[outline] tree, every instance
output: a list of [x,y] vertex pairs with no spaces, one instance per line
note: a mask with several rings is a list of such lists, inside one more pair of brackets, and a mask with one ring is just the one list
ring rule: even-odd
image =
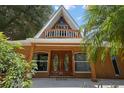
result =
[[31,85],[32,73],[33,69],[32,68],[33,66],[31,62],[27,62],[22,54],[16,53],[16,49],[21,47],[18,45],[13,45],[7,42],[7,40],[6,36],[1,33],[0,34],[0,79],[1,77],[0,82],[0,87],[6,88],[10,88],[25,87],[30,87]]
[[[105,5],[101,6],[89,6],[87,7],[86,20],[86,24],[83,26],[86,28],[87,32],[87,36],[86,36],[85,40],[87,44],[87,47],[89,58],[91,58],[95,63],[98,57],[98,53],[99,53],[98,47],[101,47],[100,51],[101,55],[100,59],[101,57],[102,62],[104,62],[106,53],[107,50],[108,52],[108,46],[110,49],[110,56],[114,56],[118,55],[120,48],[122,49],[124,46],[124,14],[124,6],[109,6]],[[121,50],[121,51],[123,55],[124,51]]]
[[9,37],[10,40],[17,39],[23,39],[27,38],[32,37],[41,29],[49,18],[49,17],[51,14],[53,10],[51,6],[35,6],[37,5],[33,6],[28,5],[18,6],[14,6],[10,5],[12,6],[0,6],[0,31],[3,31],[6,36]]

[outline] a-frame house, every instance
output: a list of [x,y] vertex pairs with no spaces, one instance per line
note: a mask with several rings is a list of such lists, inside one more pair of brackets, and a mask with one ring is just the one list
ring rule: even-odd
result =
[[[17,51],[25,55],[26,59],[30,61],[33,60],[32,62],[36,62],[36,63],[38,67],[37,71],[34,77],[73,77],[90,78],[94,80],[97,78],[116,78],[116,77],[120,78],[124,78],[124,72],[123,67],[124,69],[124,64],[121,62],[115,62],[118,60],[114,59],[111,59],[107,53],[106,60],[106,61],[104,64],[100,62],[95,63],[97,64],[90,63],[87,59],[87,53],[84,51],[82,51],[80,44],[82,40],[83,34],[80,30],[79,32],[79,28],[78,26],[74,20],[70,15],[66,9],[62,6],[60,6],[60,8],[52,15],[50,19],[46,24],[34,37],[35,38],[29,38],[25,40],[19,40],[18,43],[19,41],[22,45],[24,49],[20,50]],[[15,43],[17,41],[11,41],[11,43]]]

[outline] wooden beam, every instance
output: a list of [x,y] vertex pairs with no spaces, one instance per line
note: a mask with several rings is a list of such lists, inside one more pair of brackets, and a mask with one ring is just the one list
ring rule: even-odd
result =
[[50,70],[51,58],[51,51],[49,51],[48,54],[48,75],[50,75]]

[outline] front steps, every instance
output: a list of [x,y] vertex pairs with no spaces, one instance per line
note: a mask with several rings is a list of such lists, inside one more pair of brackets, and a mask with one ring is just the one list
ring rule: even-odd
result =
[[74,78],[74,76],[49,76],[49,78],[56,78],[56,80],[65,80],[69,78]]

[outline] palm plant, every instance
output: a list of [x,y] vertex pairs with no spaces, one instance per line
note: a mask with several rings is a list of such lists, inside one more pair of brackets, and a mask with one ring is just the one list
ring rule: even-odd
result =
[[[86,17],[85,15],[86,20],[86,24],[84,25],[83,25],[86,29],[87,30],[84,42],[87,43],[87,49],[88,57],[90,60],[91,58],[93,62],[96,62],[98,58],[98,53],[100,53],[100,57],[102,62],[106,61],[105,60],[106,53],[108,50],[108,48],[110,52],[110,56],[114,56],[118,55],[119,51],[124,47],[124,6],[110,6],[105,5],[101,6],[88,6],[87,8]],[[123,54],[124,51],[121,50],[121,54]],[[100,47],[100,52],[99,50]]]

